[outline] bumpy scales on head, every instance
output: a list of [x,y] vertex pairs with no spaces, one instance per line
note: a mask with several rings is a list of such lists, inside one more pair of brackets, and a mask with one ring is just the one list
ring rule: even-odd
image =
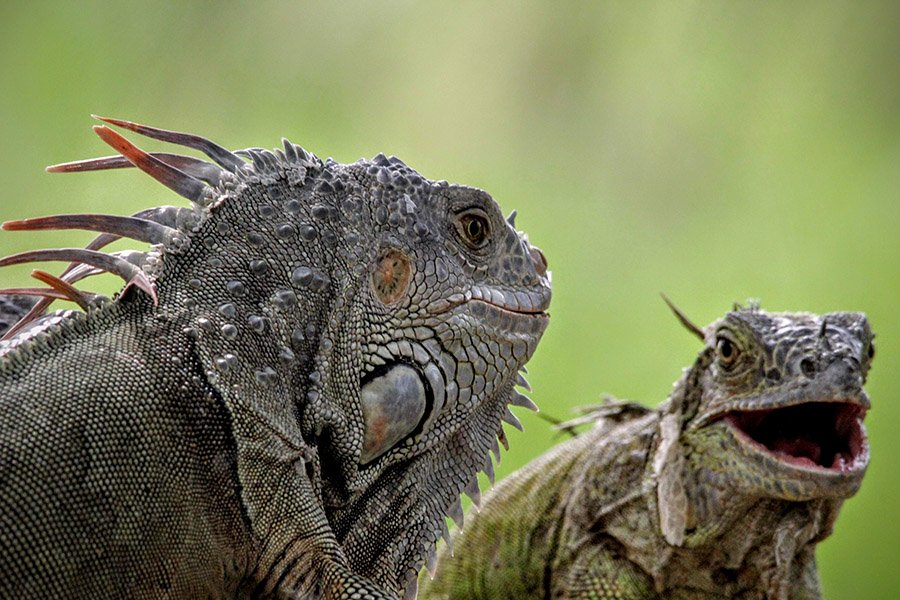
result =
[[769,313],[753,308],[736,310],[703,330],[675,311],[684,325],[704,340],[705,347],[658,410],[641,409],[633,403],[615,402],[595,409],[595,428],[556,448],[503,481],[486,500],[485,506],[455,541],[456,557],[443,556],[435,578],[423,589],[425,598],[713,599],[821,598],[814,553],[815,545],[829,535],[842,503],[859,489],[870,457],[863,421],[870,404],[863,387],[874,354],[873,337],[865,317],[857,313],[833,313],[821,316],[802,313]]
[[[415,594],[416,574],[445,530],[444,515],[457,514],[461,491],[477,494],[477,471],[493,471],[489,453],[503,437],[501,420],[519,426],[507,405],[534,406],[513,387],[526,384],[520,374],[547,325],[550,290],[546,259],[501,214],[495,202],[481,190],[427,180],[396,158],[381,156],[348,165],[319,159],[287,141],[275,153],[256,148],[233,152],[200,137],[107,118],[102,121],[203,152],[212,162],[175,154],[144,152],[105,125],[94,130],[121,155],[49,167],[54,173],[137,167],[193,203],[190,208],[158,207],[130,216],[66,215],[7,222],[5,230],[77,228],[101,232],[88,247],[31,251],[0,260],[0,265],[37,261],[69,262],[59,277],[39,270],[34,275],[49,287],[6,290],[41,297],[0,342],[0,503],[6,510],[0,534],[0,595],[88,597],[389,597]],[[78,281],[104,271],[120,275],[128,284],[114,301],[73,287]],[[122,236],[153,244],[149,252],[102,253],[101,248]],[[77,302],[85,310],[44,314],[50,301],[62,298]]]

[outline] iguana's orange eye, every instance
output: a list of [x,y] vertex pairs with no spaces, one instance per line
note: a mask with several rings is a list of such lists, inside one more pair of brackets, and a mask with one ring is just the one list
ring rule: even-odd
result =
[[740,352],[735,344],[727,338],[723,337],[718,337],[716,345],[716,351],[719,364],[726,368],[732,366],[739,356]]
[[463,241],[469,246],[474,249],[480,249],[486,245],[490,231],[488,220],[482,215],[476,212],[467,212],[460,215],[458,219],[458,230]]

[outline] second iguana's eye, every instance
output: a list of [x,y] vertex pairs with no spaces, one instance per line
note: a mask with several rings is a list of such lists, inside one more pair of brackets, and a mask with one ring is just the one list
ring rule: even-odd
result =
[[462,213],[457,216],[457,230],[463,242],[472,249],[480,249],[487,245],[490,232],[490,228],[488,220],[480,211],[470,210]]
[[716,353],[719,364],[726,368],[731,367],[737,359],[740,352],[736,345],[731,340],[721,335],[717,340],[716,345]]

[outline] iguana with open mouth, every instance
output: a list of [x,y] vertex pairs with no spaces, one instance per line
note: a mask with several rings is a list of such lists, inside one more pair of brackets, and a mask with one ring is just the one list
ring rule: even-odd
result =
[[[283,149],[230,151],[204,138],[113,119],[101,119],[134,132],[204,152],[209,161],[179,154],[144,152],[104,124],[94,130],[121,155],[50,167],[51,171],[73,172],[136,166],[193,203],[190,208],[158,207],[131,216],[65,215],[6,222],[5,230],[78,228],[102,232],[87,248],[30,251],[0,260],[0,265],[53,260],[71,263],[59,277],[38,269],[33,275],[48,287],[16,288],[5,292],[42,297],[0,344],[0,598],[392,598],[415,595],[417,573],[446,529],[444,515],[461,513],[459,493],[477,493],[477,471],[492,470],[490,451],[497,452],[502,420],[518,425],[507,404],[534,406],[513,387],[527,385],[520,373],[547,325],[550,288],[546,260],[484,191],[426,179],[394,157],[379,156],[347,165],[322,160],[285,140]],[[103,271],[118,274],[128,283],[114,301],[74,287],[75,282]],[[99,252],[119,236],[154,244],[150,252]],[[45,314],[47,299],[71,299],[85,310]],[[11,315],[25,309],[5,303]]]
[[732,312],[703,330],[676,314],[706,345],[657,411],[619,401],[598,407],[581,421],[596,421],[593,428],[547,453],[499,484],[454,542],[455,556],[441,554],[435,580],[426,583],[420,598],[485,599],[567,598],[612,600],[666,598],[812,599],[821,597],[814,553],[815,545],[829,535],[843,501],[858,491],[870,457],[863,421],[870,404],[863,386],[874,355],[873,336],[864,315],[856,313],[768,313],[753,307]]

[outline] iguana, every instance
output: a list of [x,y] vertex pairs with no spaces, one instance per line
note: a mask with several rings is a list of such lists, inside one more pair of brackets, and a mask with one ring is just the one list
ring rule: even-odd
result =
[[864,315],[856,313],[769,313],[752,307],[733,311],[703,330],[683,320],[706,345],[657,411],[626,401],[603,405],[593,411],[594,428],[560,445],[501,482],[454,541],[455,554],[441,553],[435,579],[425,584],[419,598],[498,599],[556,598],[613,600],[664,598],[819,599],[821,595],[814,553],[815,545],[829,535],[843,501],[858,491],[870,457],[863,421],[870,404],[863,387],[874,353],[873,336]]
[[[70,172],[136,166],[192,202],[191,208],[159,207],[130,216],[68,215],[7,222],[5,230],[78,228],[103,232],[87,249],[34,250],[0,260],[0,265],[57,259],[72,263],[61,276],[34,272],[50,288],[11,291],[72,299],[86,309],[35,319],[46,308],[42,299],[0,352],[0,598],[390,598],[415,595],[416,574],[446,528],[443,515],[459,511],[459,493],[477,486],[476,472],[490,467],[503,420],[518,425],[507,404],[531,405],[514,387],[548,322],[550,283],[545,257],[482,190],[426,179],[396,158],[381,156],[347,165],[322,160],[284,139],[283,150],[230,151],[204,138],[112,119],[101,119],[134,132],[202,151],[212,162],[177,154],[144,152],[104,124],[94,131],[122,155],[49,167],[50,171]],[[113,301],[75,288],[71,283],[98,272],[117,272],[128,284]],[[121,236],[154,244],[149,252],[100,253],[98,248]]]

